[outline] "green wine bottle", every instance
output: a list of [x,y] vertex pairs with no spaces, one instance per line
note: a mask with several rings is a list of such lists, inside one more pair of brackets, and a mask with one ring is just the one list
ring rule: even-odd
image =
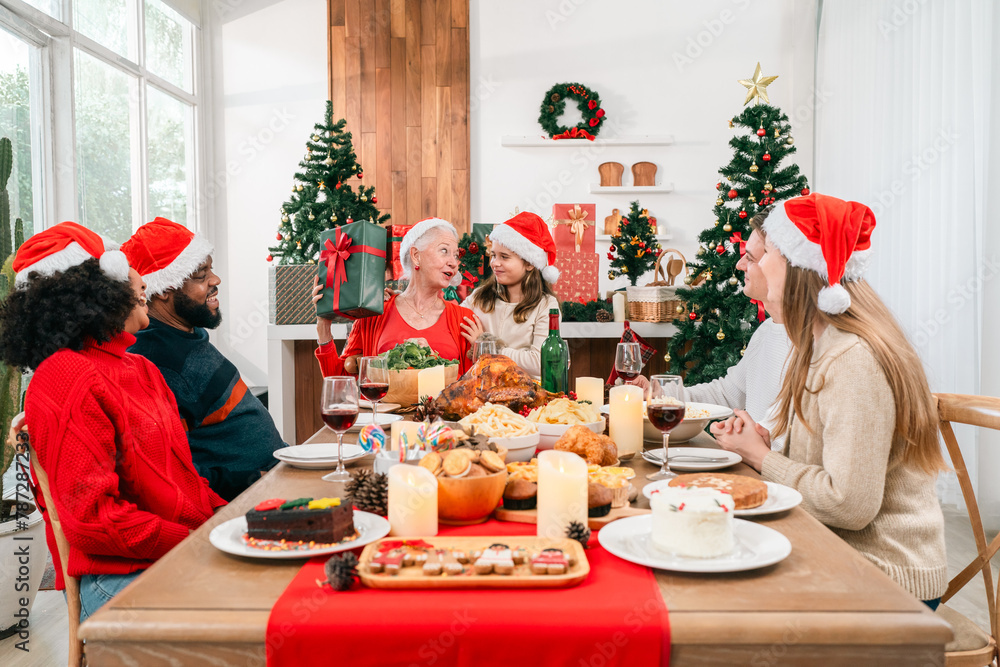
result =
[[542,386],[546,391],[556,393],[567,393],[569,389],[568,369],[569,365],[569,353],[568,346],[561,336],[559,330],[559,310],[554,308],[549,310],[549,333],[541,348],[541,370]]

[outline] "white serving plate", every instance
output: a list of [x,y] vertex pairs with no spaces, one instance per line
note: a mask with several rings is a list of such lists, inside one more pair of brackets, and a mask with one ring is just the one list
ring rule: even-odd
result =
[[[766,501],[758,507],[747,509],[736,509],[734,513],[737,516],[757,516],[778,513],[792,509],[802,503],[802,495],[796,490],[790,487],[776,483],[765,482],[768,489],[768,496]],[[648,499],[652,499],[652,493],[669,485],[670,480],[661,480],[647,484],[642,490],[643,495]]]
[[619,558],[648,567],[681,572],[702,573],[721,573],[742,571],[761,568],[780,562],[791,553],[791,543],[782,533],[763,525],[740,519],[734,519],[734,532],[737,546],[731,554],[711,559],[703,559],[682,557],[661,550],[653,545],[651,534],[653,517],[651,513],[619,519],[604,526],[598,533],[598,540],[602,547]]
[[[537,449],[540,451],[553,449],[556,442],[572,425],[538,423],[539,437],[539,441]],[[579,424],[598,434],[603,434],[606,422],[603,417],[598,422]]]
[[[293,467],[305,469],[326,469],[335,468],[338,464],[338,444],[334,443],[317,443],[292,446],[279,449],[273,452],[274,457],[285,462]],[[343,449],[345,465],[361,458],[367,454],[360,445],[345,443]]]
[[[392,412],[402,407],[399,403],[379,402],[378,407],[379,414]],[[371,410],[374,404],[370,401],[366,399],[359,399],[359,408]]]
[[[691,402],[685,405],[692,408],[705,410],[709,411],[709,416],[701,419],[685,419],[671,431],[670,438],[671,443],[679,444],[690,440],[704,430],[709,421],[727,419],[733,415],[733,410],[729,407],[706,403]],[[662,443],[662,432],[653,425],[645,414],[645,401],[644,403],[644,414],[643,437],[645,441],[650,442]],[[601,409],[602,414],[609,414],[609,405],[605,404]]]
[[330,554],[351,550],[368,544],[386,536],[390,529],[388,520],[375,514],[354,510],[354,523],[359,535],[355,540],[327,546],[320,548],[306,549],[295,551],[269,551],[253,548],[244,542],[243,537],[247,531],[247,522],[245,516],[236,517],[217,526],[209,534],[210,543],[223,552],[244,557],[268,559],[291,559],[308,558],[319,555]]
[[[699,472],[723,469],[741,462],[743,458],[738,454],[720,449],[710,448],[686,447],[669,447],[670,456],[681,457],[685,456],[713,458],[722,458],[726,460],[720,462],[700,461],[694,458],[690,459],[679,458],[670,460],[670,470],[674,472]],[[662,457],[663,449],[661,448],[646,450],[645,453],[651,454]]]

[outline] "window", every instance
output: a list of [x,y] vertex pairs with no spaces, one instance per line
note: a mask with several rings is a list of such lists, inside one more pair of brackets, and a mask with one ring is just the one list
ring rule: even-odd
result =
[[[26,158],[19,177],[28,184],[18,193],[18,211],[28,211],[33,222],[43,220],[40,209],[52,209],[44,220],[73,219],[118,242],[124,241],[136,227],[159,215],[193,228],[197,227],[198,154],[198,108],[201,93],[195,70],[201,30],[187,16],[174,9],[177,0],[0,0],[0,135],[16,129],[22,145],[14,150]],[[42,47],[18,39],[24,31],[36,33]],[[38,195],[43,180],[52,184],[45,196]],[[36,51],[37,69],[32,75],[32,48]],[[47,159],[40,147],[50,145]]]

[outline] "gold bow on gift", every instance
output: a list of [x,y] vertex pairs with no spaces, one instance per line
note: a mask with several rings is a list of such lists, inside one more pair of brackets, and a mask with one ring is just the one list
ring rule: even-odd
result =
[[570,225],[571,229],[575,236],[575,250],[579,253],[586,229],[589,225],[594,225],[595,221],[585,221],[588,212],[582,210],[578,203],[568,213],[570,219],[555,220],[556,225],[563,224]]

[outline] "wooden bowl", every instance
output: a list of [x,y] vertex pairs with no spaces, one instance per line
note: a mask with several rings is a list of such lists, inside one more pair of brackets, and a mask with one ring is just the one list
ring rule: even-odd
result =
[[486,476],[456,478],[438,477],[438,506],[439,522],[452,525],[468,525],[485,521],[500,503],[507,482],[507,471],[503,470]]

